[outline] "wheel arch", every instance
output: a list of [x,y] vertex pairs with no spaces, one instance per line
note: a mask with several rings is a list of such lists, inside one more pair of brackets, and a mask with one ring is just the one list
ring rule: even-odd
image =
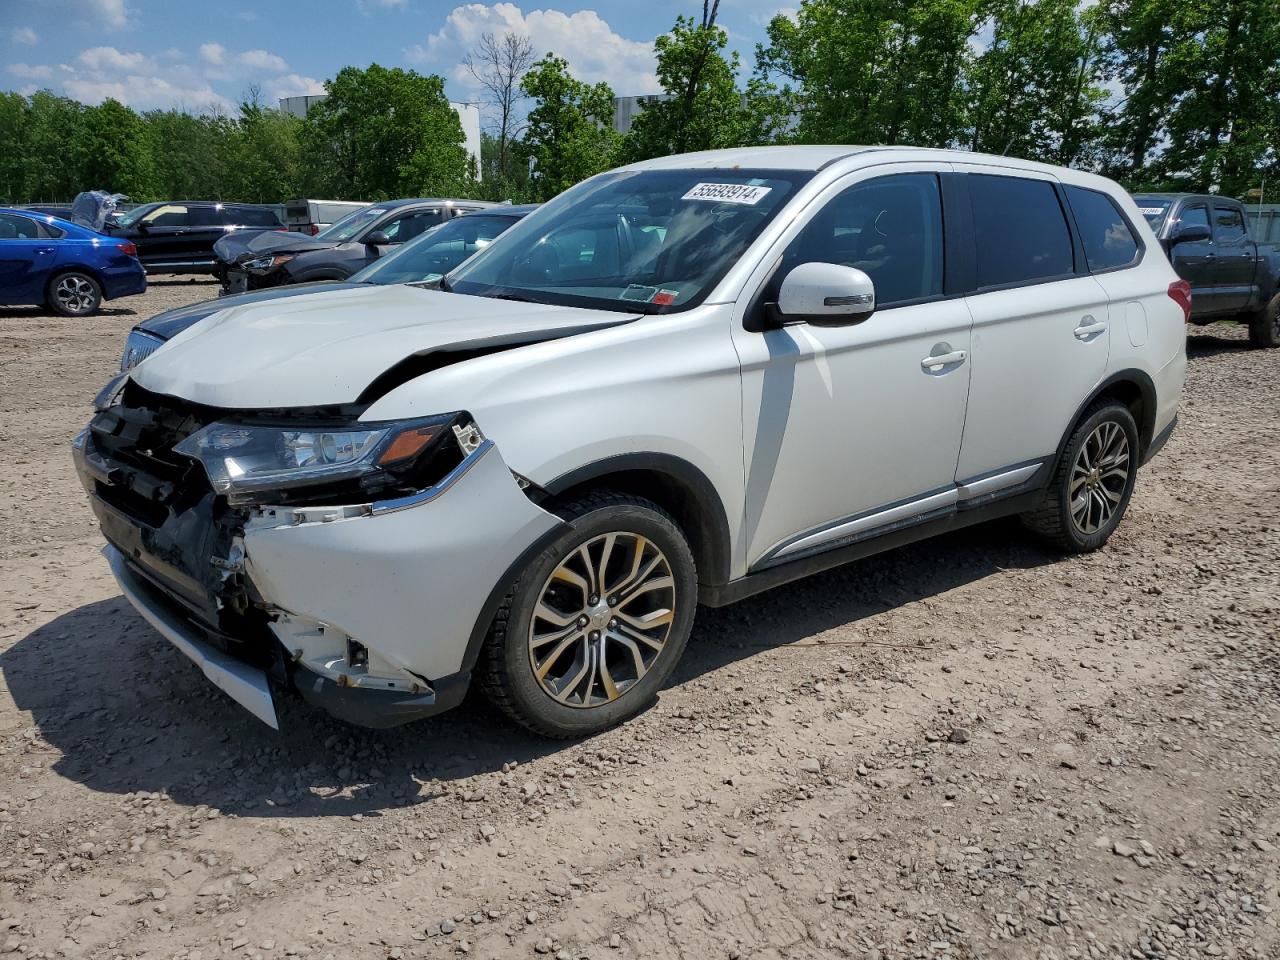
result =
[[726,511],[713,483],[696,465],[672,454],[638,452],[617,455],[570,470],[542,486],[554,500],[566,500],[595,487],[607,487],[653,500],[674,517],[688,539],[697,566],[699,583],[722,584],[729,580],[730,534]]
[[49,269],[43,288],[44,300],[46,307],[52,298],[53,288],[58,278],[69,273],[82,273],[93,279],[98,284],[100,300],[104,302],[108,299],[105,279],[101,272],[92,266],[77,262],[57,263]]
[[1090,407],[1100,400],[1113,399],[1125,405],[1130,411],[1138,428],[1139,442],[1139,462],[1153,441],[1157,401],[1156,389],[1153,380],[1146,372],[1136,368],[1129,368],[1112,374],[1100,383],[1077,409],[1068,424],[1060,440],[1054,462],[1058,464],[1072,434]]
[[[613,456],[571,470],[540,487],[546,497],[541,506],[553,509],[556,503],[570,500],[590,489],[605,487],[642,496],[655,502],[671,513],[688,538],[698,572],[699,584],[721,586],[729,580],[730,537],[726,511],[712,482],[697,466],[672,454],[631,453]],[[503,600],[528,562],[564,531],[559,524],[527,547],[494,585],[475,622],[464,653],[462,672],[468,676],[474,669],[493,620]]]

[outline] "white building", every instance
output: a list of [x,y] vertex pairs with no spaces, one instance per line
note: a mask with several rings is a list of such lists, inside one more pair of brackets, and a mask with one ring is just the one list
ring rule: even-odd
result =
[[[463,130],[465,150],[475,163],[477,179],[480,175],[480,161],[481,139],[480,112],[477,104],[460,102],[449,102],[458,115]],[[309,95],[279,98],[279,110],[300,117],[305,117],[311,106],[325,99],[325,95]]]

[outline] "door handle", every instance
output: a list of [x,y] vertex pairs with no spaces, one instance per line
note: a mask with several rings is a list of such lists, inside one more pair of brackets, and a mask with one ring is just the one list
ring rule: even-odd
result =
[[1107,325],[1104,321],[1099,321],[1090,315],[1086,315],[1081,321],[1080,325],[1075,328],[1073,332],[1076,338],[1083,341],[1088,339],[1107,330]]
[[927,372],[934,372],[944,366],[963,363],[967,358],[967,352],[963,350],[956,350],[939,354],[932,354],[922,359],[920,363],[923,370]]
[[54,252],[54,248],[50,247],[45,247],[41,248],[37,248],[34,253],[41,254],[50,254]]

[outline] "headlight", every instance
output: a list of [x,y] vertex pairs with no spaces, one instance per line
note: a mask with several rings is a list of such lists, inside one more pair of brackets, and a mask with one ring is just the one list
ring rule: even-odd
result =
[[174,447],[175,452],[200,460],[214,490],[235,502],[245,494],[355,478],[416,458],[445,433],[454,415],[400,422],[376,424],[357,424],[299,429],[295,426],[275,426],[221,422],[212,424],[191,435]]
[[120,373],[111,379],[96,395],[93,402],[93,408],[96,414],[114,405],[118,400],[127,379],[125,373]]
[[241,266],[247,271],[257,273],[266,273],[281,266],[294,258],[297,254],[278,254],[258,258],[244,262]]

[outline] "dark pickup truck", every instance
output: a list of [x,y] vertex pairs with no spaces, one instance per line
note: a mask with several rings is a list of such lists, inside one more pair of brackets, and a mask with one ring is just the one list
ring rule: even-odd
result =
[[1164,248],[1178,275],[1192,284],[1191,322],[1202,325],[1222,320],[1234,320],[1248,325],[1252,343],[1264,347],[1280,347],[1280,245],[1255,242],[1251,237],[1242,203],[1220,196],[1162,193],[1135,194],[1134,199]]

